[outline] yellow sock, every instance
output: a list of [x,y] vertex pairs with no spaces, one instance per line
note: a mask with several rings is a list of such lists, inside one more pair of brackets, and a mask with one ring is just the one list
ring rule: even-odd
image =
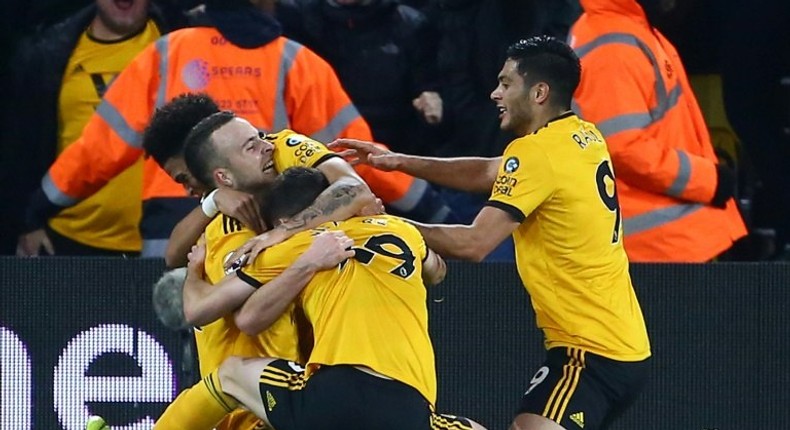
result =
[[154,430],[198,430],[202,429],[211,430],[222,420],[224,416],[238,407],[239,403],[233,398],[222,392],[216,369],[192,387],[185,390],[170,404],[154,426]]

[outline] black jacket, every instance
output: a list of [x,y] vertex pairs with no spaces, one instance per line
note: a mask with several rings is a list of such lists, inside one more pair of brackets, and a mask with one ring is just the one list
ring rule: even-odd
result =
[[326,60],[335,70],[345,90],[370,126],[376,139],[400,151],[415,152],[414,144],[420,134],[421,120],[410,102],[425,90],[437,91],[438,85],[435,64],[435,38],[431,36],[426,18],[421,12],[392,0],[374,0],[367,6],[343,7],[330,6],[326,0],[281,0],[278,4],[276,16],[282,23],[285,35],[307,46]]
[[[39,187],[41,179],[56,158],[58,137],[58,99],[63,75],[72,52],[84,31],[95,17],[96,5],[90,5],[59,23],[40,30],[30,37],[20,42],[9,64],[10,96],[3,116],[0,176],[3,185],[0,189],[3,201],[14,203],[0,206],[0,221],[13,233],[20,232],[25,203],[34,190]],[[151,5],[151,16],[163,34],[169,29],[158,8]]]

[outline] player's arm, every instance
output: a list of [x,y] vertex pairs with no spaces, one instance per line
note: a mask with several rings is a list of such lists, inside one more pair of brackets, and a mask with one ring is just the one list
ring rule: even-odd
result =
[[[284,271],[273,280],[264,284],[259,280],[249,274],[242,269],[237,272],[238,278],[249,284],[250,288],[256,288],[255,292],[235,314],[235,322],[238,328],[249,335],[254,335],[268,328],[278,319],[318,271],[334,268],[343,261],[354,256],[354,252],[351,248],[353,244],[352,240],[342,232],[336,231],[330,231],[316,236],[311,246]],[[250,270],[255,272],[255,265]]]
[[427,251],[427,255],[423,263],[422,278],[426,286],[432,286],[441,283],[445,278],[447,269],[446,264],[443,258],[429,248]]
[[387,150],[370,142],[352,139],[338,139],[327,146],[331,148],[347,148],[340,154],[351,159],[353,163],[364,163],[385,171],[397,170],[442,186],[459,190],[478,193],[488,193],[494,184],[501,158],[466,157],[446,158],[426,157],[403,154]]
[[199,326],[208,324],[232,312],[237,308],[250,296],[254,293],[255,289],[245,282],[241,280],[234,274],[226,277],[216,285],[212,285],[204,279],[205,244],[200,244],[192,247],[192,251],[189,255],[189,262],[183,292],[184,317],[190,325]]
[[444,225],[413,223],[422,234],[428,246],[442,256],[478,262],[482,260],[517,228],[523,219],[523,215],[514,208],[502,209],[498,207],[486,206],[480,212],[471,225]]
[[193,210],[175,226],[171,234],[165,253],[165,262],[168,267],[183,267],[187,262],[187,255],[192,247],[217,213],[222,213],[238,220],[246,226],[257,233],[261,233],[265,230],[258,203],[252,195],[238,191],[225,188],[220,188],[211,193],[206,199],[212,199],[211,205],[204,202]]

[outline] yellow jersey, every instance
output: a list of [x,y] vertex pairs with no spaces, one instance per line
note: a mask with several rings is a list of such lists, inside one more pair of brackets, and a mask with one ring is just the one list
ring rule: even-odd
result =
[[[104,93],[114,79],[140,51],[161,36],[154,22],[150,19],[142,31],[125,39],[111,42],[103,42],[93,39],[87,31],[82,34],[70,57],[63,75],[58,101],[58,115],[59,133],[57,150],[58,154],[79,137],[84,127],[99,104]],[[139,224],[141,214],[142,160],[134,164],[90,197],[63,211],[49,221],[50,228],[73,240],[93,247],[118,251],[141,251]]]
[[352,218],[346,221],[326,223],[316,229],[300,233],[288,240],[265,251],[252,265],[240,270],[261,283],[266,283],[281,273],[310,246],[315,235],[328,230],[342,230],[354,241],[355,257],[342,263],[338,268],[319,272],[308,284],[297,300],[313,327],[315,340],[314,348],[307,365],[308,376],[322,365],[361,365],[415,388],[433,405],[436,399],[436,381],[434,352],[428,331],[427,294],[422,278],[422,263],[427,254],[425,242],[417,229],[398,217],[384,215],[380,216]]
[[513,232],[518,272],[530,296],[539,328],[543,331],[547,348],[561,346],[576,347],[613,359],[623,361],[637,361],[650,357],[650,347],[644,319],[629,276],[629,264],[622,243],[622,218],[617,198],[611,160],[601,132],[593,125],[569,113],[557,118],[532,134],[513,140],[505,150],[488,205],[504,210],[522,224]]
[[[195,329],[195,335],[201,374],[203,377],[217,368],[226,357],[234,355],[248,357],[278,357],[302,363],[297,352],[297,332],[289,310],[285,313],[268,329],[256,336],[249,336],[240,331],[233,320],[233,315],[227,315],[207,325]],[[205,269],[208,283],[217,284],[229,273],[224,268],[225,260],[248,240],[254,237],[255,233],[243,225],[237,220],[220,213],[207,227],[205,231],[206,250]]]
[[[195,334],[201,372],[203,376],[217,367],[229,355],[277,357],[303,363],[305,357],[299,357],[297,345],[298,339],[293,306],[268,329],[257,336],[249,338],[236,327],[231,314],[212,323],[197,329]],[[221,281],[227,274],[224,268],[225,260],[255,234],[237,220],[223,214],[218,214],[205,229],[206,248],[205,269],[209,283],[215,284]],[[282,171],[290,167],[299,166],[315,167],[323,161],[336,155],[321,143],[287,129],[268,135],[264,137],[274,145],[275,170]]]

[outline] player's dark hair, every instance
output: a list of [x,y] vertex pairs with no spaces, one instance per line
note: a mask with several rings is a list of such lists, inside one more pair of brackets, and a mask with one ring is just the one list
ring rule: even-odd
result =
[[309,207],[322,192],[329,187],[329,181],[323,173],[315,168],[299,167],[292,167],[285,170],[272,184],[264,201],[261,212],[265,222],[270,226],[275,226],[274,222],[282,218],[288,218]]
[[518,72],[524,79],[527,88],[538,82],[546,82],[550,88],[549,96],[551,104],[564,109],[569,109],[573,94],[580,82],[581,68],[579,58],[567,44],[555,38],[547,36],[538,36],[518,41],[510,46],[507,51],[507,58],[516,62]]
[[209,186],[216,186],[213,176],[213,170],[218,167],[222,167],[227,164],[227,160],[216,150],[211,135],[217,130],[237,117],[232,111],[219,111],[203,119],[196,125],[192,129],[186,138],[184,153],[184,157],[188,168],[195,177],[198,180]]
[[186,138],[192,128],[203,119],[220,110],[215,101],[205,93],[186,93],[176,97],[155,111],[143,134],[142,146],[146,153],[152,157],[162,167],[169,158],[181,155],[184,149]]

